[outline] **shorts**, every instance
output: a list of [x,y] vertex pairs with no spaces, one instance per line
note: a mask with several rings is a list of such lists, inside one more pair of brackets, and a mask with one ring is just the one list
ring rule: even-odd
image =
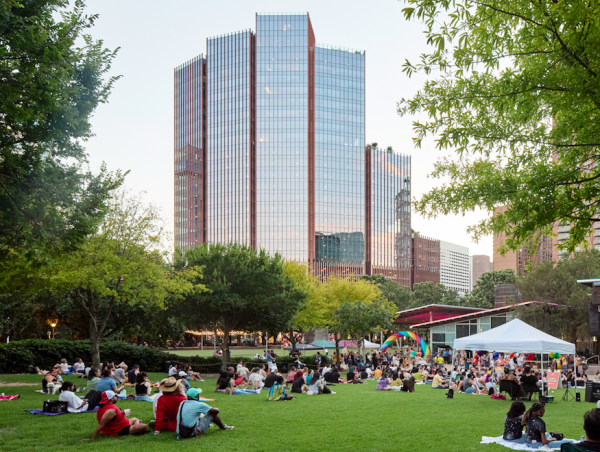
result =
[[128,436],[130,431],[131,425],[129,425],[120,430],[117,434],[117,436]]
[[476,391],[473,387],[469,387],[469,388],[465,390],[465,393],[469,394],[473,394],[477,392]]
[[206,414],[203,418],[199,419],[199,420],[196,426],[196,430],[199,435],[204,433],[207,428],[209,428],[210,424],[211,423],[213,419],[211,415]]

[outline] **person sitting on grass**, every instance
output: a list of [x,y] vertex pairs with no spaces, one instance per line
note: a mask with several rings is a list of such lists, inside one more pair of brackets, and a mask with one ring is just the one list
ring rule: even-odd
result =
[[251,374],[250,375],[249,380],[250,384],[250,388],[260,394],[260,392],[264,386],[260,373],[260,369],[258,367],[254,367]]
[[383,371],[382,373],[381,367],[378,366],[374,372],[373,373],[373,378],[378,379],[380,379],[382,375]]
[[361,380],[365,380],[369,378],[366,367],[363,367],[361,371],[360,372],[360,378]]
[[60,367],[60,373],[63,375],[71,374],[70,370],[70,366],[68,364],[66,359],[64,358],[62,359],[61,360],[59,365]]
[[388,391],[392,389],[390,385],[389,384],[389,380],[387,377],[387,373],[383,373],[377,384],[376,390],[381,391]]
[[72,382],[68,381],[64,381],[60,389],[59,401],[66,402],[68,412],[73,413],[77,413],[87,411],[88,407],[88,399],[80,399],[75,393],[75,386]]
[[81,358],[77,358],[76,361],[73,366],[74,372],[75,373],[80,374],[84,374],[85,370],[85,364],[84,364],[82,359]]
[[[117,401],[118,397],[114,392],[109,390],[102,393],[99,405],[100,407],[97,413],[98,426],[91,437],[92,441],[100,433],[106,436],[123,436],[141,434],[147,431],[148,426],[142,423],[136,418],[127,419],[126,415],[115,405]],[[150,428],[153,428],[153,421],[151,421]]]
[[400,390],[401,387],[403,383],[397,371],[394,371],[392,374],[391,380],[389,384],[393,390]]
[[596,408],[584,414],[584,424],[583,426],[586,433],[586,437],[584,441],[576,444],[590,452],[600,452],[600,409]]
[[87,377],[87,390],[90,391],[97,391],[97,386],[100,380],[100,374],[101,376],[100,370],[94,367],[91,367]]
[[177,423],[177,415],[180,403],[187,399],[183,390],[182,380],[178,380],[174,377],[169,377],[161,382],[159,389],[162,394],[157,400],[156,415],[156,422],[155,429],[158,431],[176,431]]
[[108,368],[102,372],[102,377],[98,383],[96,390],[100,392],[104,392],[109,390],[118,393],[123,389],[123,384],[117,388],[116,382],[112,377],[112,371]]
[[308,386],[307,386],[304,378],[302,374],[300,377],[296,378],[293,382],[291,386],[291,392],[294,393],[302,394],[303,393],[308,392]]
[[268,389],[269,389],[278,381],[278,377],[281,376],[280,372],[276,369],[272,369],[269,373],[265,379],[264,383],[264,387]]
[[187,380],[187,372],[186,372],[182,370],[175,376],[176,379],[182,381],[182,386],[184,387],[184,391],[187,391],[189,388],[190,390],[190,385]]
[[468,394],[477,394],[479,393],[476,386],[474,381],[474,377],[473,373],[470,373],[465,377],[463,387],[465,393]]
[[542,418],[545,413],[545,406],[537,401],[524,413],[522,422],[527,428],[527,440],[526,445],[531,448],[539,448],[544,445],[551,449],[558,448],[563,444],[573,442],[570,440],[563,440],[559,441],[547,434],[546,425]]
[[442,375],[442,370],[438,369],[435,376],[434,375],[432,385],[433,389],[448,389],[449,385],[445,383],[444,382]]
[[527,436],[523,434],[523,415],[526,410],[524,403],[519,401],[512,402],[512,404],[504,420],[504,429],[503,438],[504,440],[519,444],[526,444]]
[[[349,384],[361,384],[365,383],[356,378],[356,374],[353,369],[347,373],[347,378],[346,383]],[[309,383],[308,383],[309,385],[311,384]]]
[[221,430],[230,430],[236,427],[225,425],[219,417],[219,409],[211,407],[205,403],[198,401],[203,390],[199,388],[190,388],[186,393],[187,400],[182,402],[179,407],[180,414],[178,414],[176,432],[179,436],[181,434],[180,429],[181,426],[193,428],[191,438],[202,435],[213,421]]
[[151,400],[150,397],[152,389],[152,385],[148,377],[146,372],[139,372],[136,376],[135,395],[136,399],[145,400]]
[[202,375],[198,372],[194,372],[191,365],[187,365],[185,371],[186,371],[188,375],[187,380],[204,382],[202,381],[204,381],[201,376]]
[[59,377],[58,369],[55,368],[48,372],[44,377],[42,381],[42,390],[35,391],[37,392],[57,394],[55,393],[59,391],[60,387],[58,383],[60,378]]
[[215,392],[225,392],[228,386],[229,382],[230,379],[226,371],[221,371],[220,374],[219,378],[217,380],[216,385]]
[[319,394],[336,394],[332,391],[326,386],[324,379],[316,372],[311,380],[311,384],[308,389],[308,393],[316,395]]
[[465,378],[464,374],[458,376],[458,380],[456,382],[452,383],[452,389],[458,392],[464,392],[464,388],[463,388],[465,380]]
[[127,374],[128,366],[123,362],[121,362],[118,367],[114,369],[112,377],[118,385],[119,384],[123,384],[128,381],[127,380]]

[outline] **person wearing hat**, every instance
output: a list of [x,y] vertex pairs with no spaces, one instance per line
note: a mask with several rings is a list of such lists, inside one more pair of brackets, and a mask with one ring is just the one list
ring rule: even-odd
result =
[[155,431],[176,431],[177,425],[177,417],[179,406],[181,402],[187,400],[182,384],[182,380],[174,377],[169,377],[160,383],[159,389],[162,395],[157,399],[156,414],[156,418]]
[[184,370],[180,371],[176,377],[177,380],[181,380],[182,383],[181,383],[184,387],[184,391],[186,391],[190,389],[190,385],[187,380],[187,374]]
[[99,409],[97,413],[98,426],[95,430],[91,438],[93,441],[100,432],[104,435],[109,436],[124,436],[144,433],[149,427],[145,424],[141,423],[138,419],[134,418],[128,419],[123,411],[116,407],[117,395],[112,391],[108,390],[103,392],[99,404]]
[[234,427],[223,424],[218,414],[220,412],[218,408],[214,408],[205,403],[199,401],[199,397],[202,392],[202,388],[191,388],[186,392],[187,400],[181,403],[179,409],[181,412],[181,416],[177,415],[177,423],[176,432],[180,435],[180,423],[186,427],[195,427],[193,436],[197,436],[202,435],[209,426],[212,421],[222,430],[234,429]]

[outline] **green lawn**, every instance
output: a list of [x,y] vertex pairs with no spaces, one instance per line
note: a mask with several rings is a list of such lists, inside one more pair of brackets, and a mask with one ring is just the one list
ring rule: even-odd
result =
[[[416,393],[378,392],[374,380],[365,385],[338,385],[332,388],[338,394],[314,396],[300,395],[290,402],[268,402],[266,392],[259,395],[229,396],[214,392],[215,380],[193,384],[204,389],[204,396],[217,399],[210,404],[219,408],[224,422],[237,428],[232,431],[220,431],[214,428],[198,439],[176,441],[175,433],[150,434],[141,437],[101,438],[93,442],[81,440],[90,436],[97,424],[95,414],[68,414],[54,417],[33,415],[25,412],[24,408],[41,408],[45,399],[58,397],[35,393],[33,386],[8,387],[0,384],[0,393],[22,395],[17,401],[0,401],[0,451],[77,450],[132,451],[141,449],[145,452],[173,450],[242,451],[289,451],[330,449],[337,451],[402,450],[411,451],[467,451],[471,450],[504,451],[508,449],[495,445],[480,445],[481,436],[499,436],[502,432],[503,420],[511,402],[493,400],[486,396],[455,394],[454,399],[446,399],[445,391],[434,390],[428,385],[417,386]],[[578,438],[582,433],[582,415],[595,406],[589,403],[563,402],[559,401],[548,404],[545,419],[549,430],[563,432],[567,438]],[[118,406],[132,409],[132,415],[148,422],[152,417],[152,405],[147,402],[118,401]],[[0,382],[40,382],[42,377],[35,375],[0,375]],[[157,381],[165,374],[151,374],[151,379]],[[563,391],[555,391],[559,400]]]
[[[175,350],[171,349],[162,351],[183,356],[203,356],[201,357],[213,356],[214,353],[212,348],[209,350],[206,349],[202,350],[197,349],[191,350]],[[265,349],[263,348],[258,349],[252,348],[231,348],[231,356],[236,357],[241,356],[251,358],[257,353],[261,356]],[[319,351],[324,354],[323,350],[307,350],[302,352],[302,356],[310,356],[314,355]],[[279,348],[275,348],[274,351],[279,356],[289,356],[289,350],[282,350]],[[333,347],[328,349],[330,356],[335,350]],[[357,349],[346,349],[349,351],[357,351]]]

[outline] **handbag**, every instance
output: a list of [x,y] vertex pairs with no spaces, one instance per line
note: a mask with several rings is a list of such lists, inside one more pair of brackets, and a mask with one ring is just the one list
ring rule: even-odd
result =
[[185,401],[180,404],[179,411],[179,434],[178,439],[179,437],[184,438],[191,438],[196,436],[197,434],[196,430],[197,422],[191,427],[190,427],[183,425],[182,420],[182,409],[185,402]]
[[43,412],[50,413],[66,413],[68,412],[67,407],[68,407],[68,403],[66,402],[55,400],[52,401],[48,400],[44,401],[43,410]]

